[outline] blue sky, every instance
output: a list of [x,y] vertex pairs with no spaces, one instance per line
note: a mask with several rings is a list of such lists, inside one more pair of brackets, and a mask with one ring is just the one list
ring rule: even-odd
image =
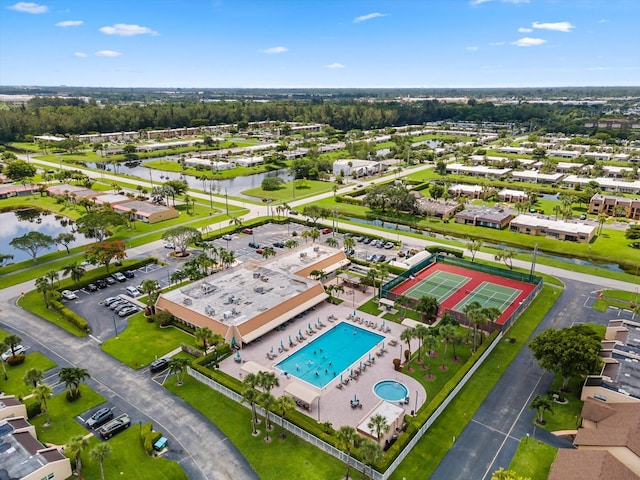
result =
[[503,87],[640,85],[640,35],[638,31],[640,0],[151,0],[40,0],[23,2],[0,0],[0,85],[59,85],[121,87],[442,87]]

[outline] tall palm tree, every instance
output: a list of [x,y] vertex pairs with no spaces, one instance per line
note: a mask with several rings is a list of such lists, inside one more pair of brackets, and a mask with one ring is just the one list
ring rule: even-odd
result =
[[275,411],[281,415],[283,422],[288,412],[295,410],[296,405],[294,400],[290,397],[284,395],[277,398],[275,402]]
[[156,280],[150,279],[145,279],[141,284],[141,288],[142,292],[147,296],[146,300],[148,309],[150,314],[155,314],[155,301],[157,300],[157,296],[161,289],[159,284]]
[[406,328],[406,329],[402,331],[400,335],[400,339],[401,341],[405,341],[407,343],[408,351],[408,356],[407,360],[411,358],[411,347],[410,342],[414,335],[414,329],[410,328]]
[[426,326],[422,324],[418,324],[414,329],[413,336],[418,339],[419,343],[418,350],[418,359],[421,360],[421,356],[422,344],[425,337],[430,334],[430,330]]
[[45,273],[45,278],[50,281],[51,285],[52,289],[57,281],[59,285],[59,272],[56,270],[50,270]]
[[422,314],[423,322],[425,319],[430,323],[438,313],[440,306],[436,298],[431,296],[421,296],[416,305],[415,309]]
[[205,353],[207,352],[209,346],[212,345],[217,336],[220,337],[220,335],[213,332],[210,328],[206,327],[200,327],[195,330],[194,335],[196,342],[202,343]]
[[64,452],[75,459],[75,472],[78,477],[80,476],[82,467],[81,455],[88,449],[89,443],[88,439],[80,435],[71,438],[68,442]]
[[467,317],[473,329],[473,351],[475,352],[477,348],[477,343],[478,329],[486,317],[483,311],[482,307],[479,302],[474,301],[468,304],[463,308],[463,312]]
[[380,286],[378,291],[378,295],[381,299],[382,293],[382,288],[384,281],[385,278],[389,275],[389,271],[388,267],[386,263],[382,263],[377,266],[376,271],[380,279]]
[[424,338],[423,344],[427,349],[428,353],[427,353],[429,364],[429,370],[431,370],[431,361],[432,359],[431,354],[438,344],[438,341],[436,337],[429,331],[427,335]]
[[387,433],[390,428],[387,419],[384,415],[380,414],[376,414],[371,417],[369,423],[368,421],[367,427],[375,433],[376,438],[379,442],[383,434]]
[[356,243],[355,239],[351,236],[346,236],[348,237],[344,237],[343,242],[343,247],[348,250],[352,249],[354,248]]
[[325,276],[326,275],[324,271],[320,269],[313,269],[309,274],[309,276],[315,280],[320,280],[322,284],[322,281]]
[[350,464],[350,456],[352,449],[356,447],[358,443],[358,435],[355,429],[352,427],[344,425],[337,431],[336,436],[336,440],[339,447],[340,448],[346,451],[348,457],[347,464],[346,479],[349,480]]
[[265,259],[267,259],[272,256],[276,256],[278,254],[277,253],[273,247],[268,246],[263,248],[262,257]]
[[313,244],[320,237],[320,233],[319,229],[314,227],[315,228],[310,229],[309,232],[309,238],[311,238]]
[[[269,415],[272,407],[275,402],[275,397],[266,391],[258,394],[258,402],[264,410],[265,422],[265,428],[268,433],[272,428]],[[267,432],[266,440],[268,441],[270,438]]]
[[49,300],[48,294],[53,289],[47,278],[43,277],[38,277],[35,282],[35,286],[37,291],[43,293],[44,302],[47,309],[48,309],[50,305]]
[[395,300],[394,303],[400,307],[401,311],[400,317],[403,319],[406,313],[406,308],[412,301],[409,297],[402,295],[398,295]]
[[368,465],[371,469],[371,465],[375,463],[381,459],[383,455],[383,451],[379,444],[368,438],[363,439],[360,445],[359,450],[363,466],[363,474],[362,479],[364,480],[366,477],[366,469]]
[[91,450],[90,454],[93,460],[97,461],[99,463],[101,472],[101,479],[105,480],[104,469],[104,461],[110,456],[112,451],[110,446],[106,443],[100,443]]
[[258,398],[260,394],[255,388],[251,387],[246,387],[241,393],[243,398],[242,402],[247,402],[251,405],[252,413],[252,434],[255,435],[258,433],[256,426],[258,421],[257,416],[256,405]]
[[187,367],[191,364],[191,360],[189,358],[181,357],[175,357],[170,360],[169,365],[169,371],[176,375],[176,385],[180,386],[183,385],[184,377]]
[[263,388],[265,392],[270,393],[271,390],[279,385],[279,380],[277,376],[273,372],[259,371],[257,375],[257,386]]
[[45,413],[46,417],[45,426],[49,426],[50,420],[47,404],[47,400],[53,395],[53,388],[46,384],[40,384],[32,390],[32,393],[37,402],[41,405],[41,410]]
[[328,237],[325,242],[327,245],[333,248],[334,248],[338,247],[339,243],[338,240],[333,237]]
[[15,349],[21,342],[23,340],[18,336],[14,334],[13,334],[5,337],[4,342],[5,345],[11,350],[12,354],[12,356],[16,356]]
[[536,411],[536,422],[540,424],[544,424],[544,415],[545,411],[553,412],[552,406],[553,404],[551,397],[548,395],[537,395],[533,400],[530,405],[531,409]]
[[443,325],[439,327],[439,332],[445,343],[444,351],[444,355],[446,355],[449,343],[452,343],[454,337],[456,333],[455,326],[448,324],[447,325]]
[[65,276],[69,275],[73,282],[77,284],[82,278],[86,272],[84,267],[76,262],[73,262],[63,267],[63,275]]
[[26,385],[32,385],[35,389],[42,380],[44,376],[43,371],[39,369],[35,368],[31,368],[25,372],[24,377],[23,375],[23,380]]
[[76,400],[80,397],[80,393],[79,386],[86,378],[90,378],[90,375],[86,369],[78,367],[64,367],[59,372],[59,380],[64,383],[68,389],[67,398],[68,401],[72,402]]

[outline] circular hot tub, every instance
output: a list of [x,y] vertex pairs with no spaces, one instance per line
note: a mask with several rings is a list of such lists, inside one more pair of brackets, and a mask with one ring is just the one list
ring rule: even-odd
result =
[[402,383],[395,380],[384,380],[375,384],[373,388],[375,395],[381,399],[393,402],[404,401],[408,396],[408,388]]

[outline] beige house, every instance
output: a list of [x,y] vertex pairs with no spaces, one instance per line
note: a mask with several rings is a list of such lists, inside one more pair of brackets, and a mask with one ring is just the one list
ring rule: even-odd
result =
[[595,234],[596,228],[595,226],[578,223],[566,222],[558,220],[554,220],[528,215],[519,215],[510,222],[510,231],[513,232],[545,237],[565,241],[572,241],[582,243],[589,243]]
[[323,284],[311,274],[321,270],[329,278],[338,270],[351,263],[342,250],[331,248],[325,245],[312,244],[299,247],[261,262],[249,261],[178,289],[161,294],[155,304],[158,309],[168,311],[180,321],[193,327],[207,327],[223,336],[226,342],[239,345],[253,341],[303,312],[313,307],[327,298]]
[[0,421],[0,445],[4,448],[0,448],[0,478],[28,480],[59,479],[68,479],[72,475],[70,460],[66,457],[55,447],[46,447],[37,439],[34,427],[23,417],[15,417]]
[[594,214],[602,214],[610,216],[617,214],[623,213],[625,217],[634,220],[640,220],[640,199],[633,199],[610,195],[594,194],[590,201],[589,213]]
[[9,418],[18,417],[22,417],[27,418],[27,413],[26,406],[21,402],[13,395],[0,395],[0,421]]
[[136,220],[146,223],[152,224],[167,220],[173,219],[179,217],[180,213],[178,210],[170,206],[166,206],[143,201],[131,200],[126,202],[117,204],[113,206],[113,211],[124,213],[129,213],[135,210],[135,216]]

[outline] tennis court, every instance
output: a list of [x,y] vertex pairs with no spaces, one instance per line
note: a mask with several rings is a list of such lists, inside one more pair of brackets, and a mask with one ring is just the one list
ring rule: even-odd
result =
[[496,307],[503,313],[521,294],[522,290],[515,289],[485,281],[484,281],[472,291],[467,291],[463,300],[456,304],[452,309],[462,312],[467,305],[473,302],[477,302],[483,307]]
[[467,283],[471,280],[471,278],[444,271],[438,270],[427,277],[423,279],[415,279],[416,285],[406,290],[403,295],[417,300],[424,296],[434,297],[440,303],[462,288]]

